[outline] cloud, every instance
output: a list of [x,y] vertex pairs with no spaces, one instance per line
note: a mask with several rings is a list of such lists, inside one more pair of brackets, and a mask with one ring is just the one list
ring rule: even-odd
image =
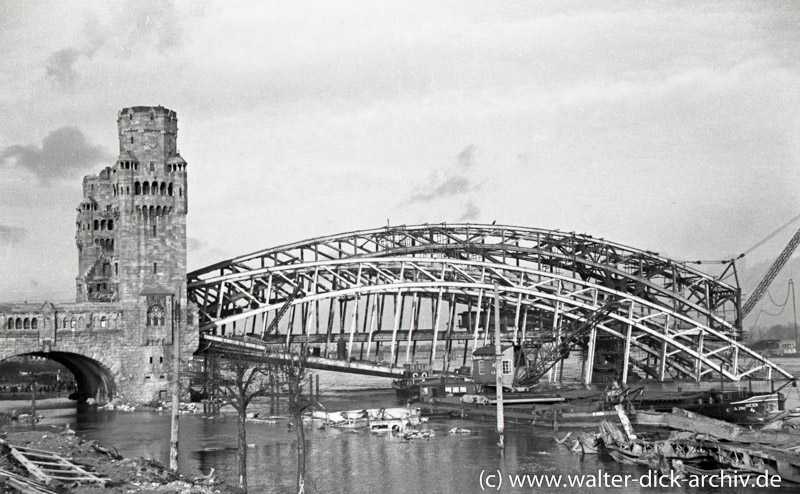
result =
[[181,18],[173,2],[161,0],[149,0],[127,4],[111,13],[111,18],[104,21],[92,14],[84,23],[83,37],[84,42],[77,46],[69,46],[52,53],[45,62],[46,76],[65,89],[72,89],[80,76],[75,67],[81,59],[90,60],[97,56],[103,49],[111,50],[115,58],[137,56],[149,57],[153,48],[160,56],[171,49],[181,45],[183,37]]
[[441,198],[450,197],[469,193],[478,187],[468,172],[475,167],[475,146],[470,144],[456,156],[456,161],[453,166],[434,171],[431,175],[428,185],[421,187],[421,191],[412,194],[404,203],[426,203]]
[[191,251],[197,251],[201,250],[206,249],[209,245],[207,241],[196,237],[189,236],[187,239],[187,249]]
[[472,221],[477,219],[480,213],[480,210],[471,199],[470,199],[466,205],[466,208],[464,212],[458,219],[459,222],[464,221]]
[[46,63],[46,76],[60,84],[67,87],[72,87],[77,79],[78,75],[74,68],[79,56],[79,52],[72,47],[68,47],[55,52],[48,57]]
[[473,167],[475,163],[475,147],[472,143],[463,150],[457,155],[457,166],[462,169],[467,170]]
[[0,225],[0,244],[4,244],[9,246],[21,243],[27,235],[27,228],[5,225]]
[[62,127],[52,131],[43,138],[41,148],[34,145],[12,145],[0,150],[0,168],[8,167],[13,163],[17,167],[25,169],[32,173],[44,184],[48,184],[54,179],[67,178],[77,176],[99,162],[106,160],[111,160],[115,158],[99,146],[90,145],[83,133],[77,127]]
[[92,56],[102,48],[110,48],[119,54],[130,55],[153,48],[161,55],[170,49],[181,45],[183,38],[182,16],[177,10],[173,1],[147,0],[123,5],[111,14],[111,18],[104,21],[95,16],[90,17],[85,24],[87,42],[84,53],[88,56]]

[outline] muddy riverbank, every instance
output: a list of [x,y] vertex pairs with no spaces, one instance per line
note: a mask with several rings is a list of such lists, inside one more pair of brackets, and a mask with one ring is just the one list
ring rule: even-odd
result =
[[110,493],[159,493],[228,494],[236,491],[214,475],[190,478],[175,474],[160,463],[151,459],[139,458],[125,458],[119,455],[112,445],[103,445],[98,442],[77,436],[74,430],[52,426],[45,426],[32,431],[3,432],[0,447],[0,492],[18,492],[4,473],[8,473],[28,478],[33,477],[24,464],[11,454],[11,447],[29,448],[55,454],[105,480],[104,485],[92,482],[77,482],[52,479],[46,487],[56,491],[79,494]]

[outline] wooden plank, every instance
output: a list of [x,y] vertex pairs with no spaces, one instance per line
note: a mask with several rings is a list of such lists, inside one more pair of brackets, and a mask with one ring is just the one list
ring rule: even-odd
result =
[[45,484],[49,484],[50,480],[49,476],[40,470],[39,467],[27,459],[22,451],[20,451],[13,446],[9,444],[12,455],[18,461],[37,479],[45,483]]
[[[87,481],[99,483],[105,486],[106,480],[95,475],[74,464],[55,453],[41,450],[34,450],[33,448],[17,447],[8,443],[12,455],[36,478],[48,485],[52,479],[75,481]],[[46,458],[49,460],[57,460],[57,462],[38,460],[34,460],[29,457],[35,457]],[[62,468],[49,468],[46,466],[57,466]]]
[[4,470],[0,470],[0,478],[6,478],[9,484],[23,494],[59,494],[55,491],[51,490],[31,479]]
[[49,462],[38,460],[30,460],[34,463],[38,465],[58,465],[63,466],[66,464],[63,462]]

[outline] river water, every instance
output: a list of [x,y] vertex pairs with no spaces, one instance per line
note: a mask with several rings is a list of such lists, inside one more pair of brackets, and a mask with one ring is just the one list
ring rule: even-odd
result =
[[[329,427],[323,430],[315,423],[306,427],[308,492],[335,493],[466,493],[481,492],[498,481],[492,475],[499,471],[504,479],[500,492],[623,492],[630,493],[663,492],[767,492],[757,488],[693,488],[687,485],[660,488],[639,485],[647,480],[648,471],[645,467],[619,465],[606,455],[575,455],[554,440],[566,433],[522,425],[506,424],[506,449],[499,451],[494,424],[456,420],[430,421],[426,426],[436,433],[430,440],[402,441],[390,435],[378,435],[365,432],[355,434]],[[79,435],[115,447],[125,457],[143,456],[168,464],[170,412],[130,412],[77,409],[71,402],[59,407],[43,411],[45,418],[40,426],[69,424]],[[212,467],[218,476],[233,484],[237,476],[236,417],[228,416],[209,421],[198,415],[182,415],[180,419],[180,472],[190,476],[207,474]],[[249,485],[255,493],[292,493],[295,474],[295,434],[283,420],[275,424],[250,423],[247,427]],[[321,372],[322,402],[330,410],[373,408],[397,406],[388,381],[384,379]],[[596,481],[598,472],[608,475],[606,481],[613,481],[611,475],[629,475],[628,487],[593,489],[564,486],[554,489],[511,487],[509,475],[563,475],[561,484],[568,483],[567,475],[584,475],[583,482]],[[787,387],[788,407],[800,406],[800,393]],[[795,371],[800,370],[800,359],[786,359],[783,366]],[[466,435],[449,435],[448,430],[454,427],[469,428],[473,433]],[[781,487],[780,492],[798,492],[797,487],[790,484]],[[685,390],[692,386],[680,383]],[[664,384],[668,388],[678,385]]]

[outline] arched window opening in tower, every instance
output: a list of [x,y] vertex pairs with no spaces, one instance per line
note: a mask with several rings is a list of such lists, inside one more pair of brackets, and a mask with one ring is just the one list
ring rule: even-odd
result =
[[150,193],[150,185],[148,182],[144,182],[142,186],[142,194],[145,195],[149,195]]
[[21,318],[17,318],[15,324],[15,328],[18,329],[22,329],[22,324],[23,326],[22,320]]
[[168,195],[171,196],[173,195],[173,187],[172,183],[169,183],[168,188]]
[[100,223],[101,230],[105,230],[106,224],[106,220],[101,220]]
[[94,220],[94,230],[99,230],[99,220]]
[[23,329],[30,329],[30,320],[27,318],[25,318],[24,321],[24,325]]
[[63,318],[62,325],[62,329],[65,329],[69,327],[69,322],[68,318]]
[[165,311],[163,307],[158,304],[154,304],[149,307],[147,313],[147,326],[165,326]]
[[14,320],[13,318],[9,318],[7,321],[7,329],[12,330],[10,329],[14,329]]
[[102,316],[100,322],[100,327],[102,328],[106,328],[107,326],[107,318],[104,316]]
[[158,193],[158,183],[154,181],[151,187],[152,195],[157,195]]
[[164,196],[165,194],[166,196],[166,183],[162,182],[160,185],[160,195]]
[[113,220],[108,220],[108,230],[113,230],[114,226]]
[[70,322],[70,328],[75,330],[77,322],[75,318],[73,317]]
[[31,322],[31,329],[38,329],[38,318],[33,318]]
[[137,180],[134,185],[134,195],[140,195],[141,193],[141,185]]

